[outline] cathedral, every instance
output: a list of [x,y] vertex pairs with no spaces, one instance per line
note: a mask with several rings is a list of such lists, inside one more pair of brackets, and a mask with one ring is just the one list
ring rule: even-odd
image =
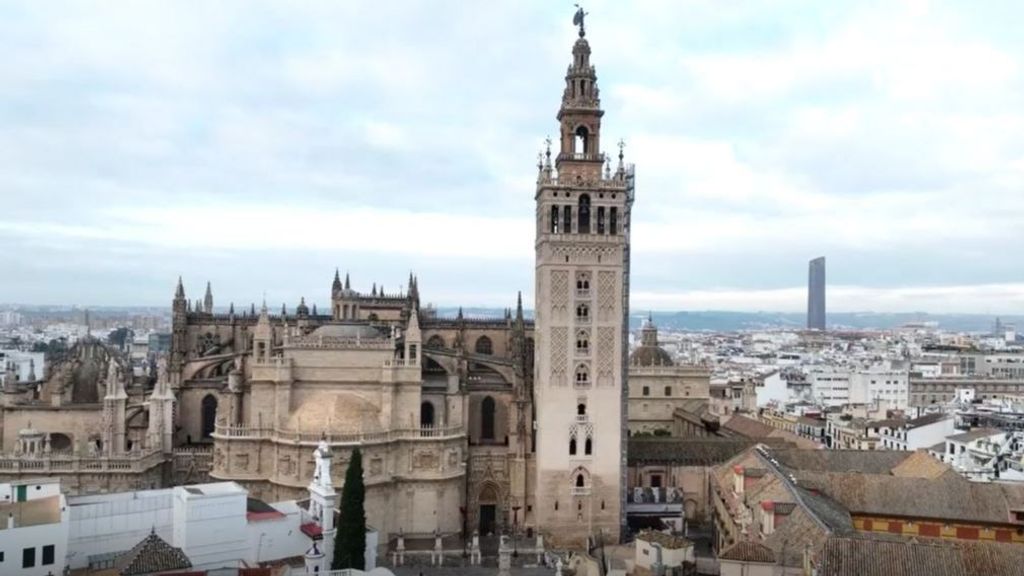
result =
[[[301,299],[292,309],[216,307],[209,283],[202,299],[190,300],[180,278],[172,302],[171,353],[148,375],[132,375],[121,356],[94,340],[83,341],[41,383],[6,381],[0,403],[0,449],[0,478],[57,473],[75,492],[117,491],[196,481],[235,481],[266,502],[304,498],[319,466],[330,466],[329,475],[341,479],[355,447],[363,452],[367,522],[379,532],[382,544],[404,536],[485,536],[501,533],[542,536],[550,547],[580,548],[587,542],[617,542],[625,529],[627,409],[630,405],[629,371],[646,370],[639,410],[645,412],[649,388],[666,389],[683,374],[659,361],[656,333],[647,331],[639,355],[628,356],[630,228],[634,175],[619,146],[616,162],[603,152],[599,85],[579,11],[579,36],[574,43],[556,116],[560,137],[538,156],[535,196],[535,295],[533,319],[526,318],[521,297],[499,317],[479,318],[459,313],[445,316],[421,304],[419,280],[411,273],[403,289],[391,292],[375,284],[357,289],[348,275],[336,271],[329,283],[330,308],[318,310]],[[684,400],[700,391],[678,384],[670,392]],[[315,449],[333,454],[328,460],[314,458]],[[652,417],[638,431],[663,424]]]
[[619,150],[617,166],[602,152],[600,90],[581,21],[580,34],[573,47],[557,116],[560,136],[554,153],[550,143],[538,162],[536,188],[535,320],[524,318],[522,298],[500,318],[444,317],[421,305],[418,278],[410,273],[405,291],[360,290],[337,271],[330,286],[330,310],[311,309],[304,301],[272,313],[266,306],[215,313],[210,286],[202,300],[189,301],[180,280],[174,299],[169,384],[177,399],[174,443],[213,444],[212,479],[238,481],[259,499],[278,500],[301,497],[314,470],[313,449],[324,440],[334,454],[332,475],[341,478],[354,447],[363,450],[368,522],[386,537],[397,534],[491,534],[506,530],[542,535],[554,545],[579,546],[590,536],[616,542],[623,530],[628,348],[629,231],[634,172]]

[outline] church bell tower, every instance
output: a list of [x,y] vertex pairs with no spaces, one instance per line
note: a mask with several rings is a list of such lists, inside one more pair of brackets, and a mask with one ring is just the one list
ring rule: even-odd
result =
[[584,13],[580,10],[573,21],[579,28],[557,118],[560,130],[557,154],[552,165],[550,146],[539,162],[536,192],[535,329],[537,340],[535,363],[535,398],[537,435],[534,517],[539,529],[557,546],[583,546],[588,536],[606,542],[618,542],[625,520],[624,500],[626,356],[628,352],[629,221],[633,195],[633,169],[624,165],[621,146],[616,170],[601,149],[601,109],[596,75],[583,25]]

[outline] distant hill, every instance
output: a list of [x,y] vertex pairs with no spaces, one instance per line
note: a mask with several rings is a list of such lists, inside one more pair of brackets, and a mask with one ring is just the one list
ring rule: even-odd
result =
[[[671,312],[661,311],[652,313],[655,323],[661,328],[676,330],[705,331],[728,331],[770,329],[800,329],[806,326],[806,316],[802,313],[767,312],[705,311],[687,311]],[[934,323],[943,330],[965,332],[987,332],[992,330],[995,320],[994,316],[976,314],[931,314],[922,312],[900,313],[845,312],[828,314],[827,319],[829,328],[842,329],[886,329],[895,328],[911,323]],[[505,310],[496,308],[466,308],[462,311],[466,317],[502,317]],[[1014,324],[1024,331],[1024,316],[1000,316],[1003,324]],[[630,319],[631,329],[639,328],[647,313],[635,310]],[[458,308],[438,308],[438,313],[443,316],[455,316]],[[532,310],[526,310],[524,314],[532,319]]]

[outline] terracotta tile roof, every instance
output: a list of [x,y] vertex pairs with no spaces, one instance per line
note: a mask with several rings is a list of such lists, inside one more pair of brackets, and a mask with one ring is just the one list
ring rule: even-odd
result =
[[816,449],[774,449],[769,452],[784,466],[796,470],[831,472],[858,472],[870,474],[889,474],[891,470],[909,458],[914,453],[903,451],[824,450]]
[[952,541],[928,538],[909,539],[879,534],[829,538],[817,557],[819,576],[1024,576],[1024,546],[1017,544],[961,540]]
[[753,441],[740,438],[716,438],[629,438],[627,454],[629,465],[648,462],[661,462],[685,465],[709,465],[718,464],[731,458],[753,445]]
[[818,557],[818,576],[968,576],[958,549],[951,546],[918,543],[910,541],[891,541],[875,539],[833,537],[826,541]]
[[738,542],[724,551],[719,555],[720,559],[746,562],[775,563],[775,554],[773,550],[764,545],[754,541],[744,540]]
[[776,429],[768,425],[758,421],[742,415],[736,414],[721,426],[732,432],[751,439],[755,439],[767,438]]
[[831,473],[799,471],[795,473],[799,485],[805,489],[816,490],[836,500],[852,514],[867,514],[1002,524],[1010,524],[1010,510],[1024,501],[1024,486],[992,483],[972,483],[956,474],[946,474],[934,479],[851,473]]
[[154,531],[130,550],[118,558],[115,563],[115,568],[120,576],[132,576],[186,569],[192,566],[191,562],[181,549],[173,547],[157,535]]
[[911,456],[893,468],[891,472],[894,476],[906,477],[925,478],[934,479],[952,471],[951,467],[941,462],[927,453],[919,450],[911,454]]

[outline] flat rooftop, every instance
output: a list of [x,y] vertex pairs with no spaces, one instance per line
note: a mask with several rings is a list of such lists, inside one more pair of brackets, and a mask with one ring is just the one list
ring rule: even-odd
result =
[[8,529],[8,518],[13,517],[14,521],[14,528],[19,528],[59,523],[61,519],[60,500],[60,494],[22,502],[4,503],[0,504],[0,531]]

